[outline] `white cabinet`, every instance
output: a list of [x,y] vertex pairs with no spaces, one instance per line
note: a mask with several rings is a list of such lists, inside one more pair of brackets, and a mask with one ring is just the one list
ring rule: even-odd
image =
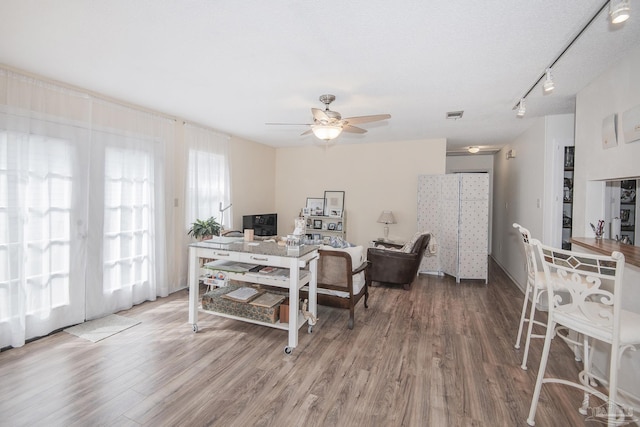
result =
[[424,257],[419,272],[441,272],[456,277],[457,283],[462,279],[484,279],[486,284],[488,277],[488,245],[489,177],[486,173],[463,173],[459,174],[435,175],[419,175],[418,190],[418,231],[429,231],[436,237],[436,257]]

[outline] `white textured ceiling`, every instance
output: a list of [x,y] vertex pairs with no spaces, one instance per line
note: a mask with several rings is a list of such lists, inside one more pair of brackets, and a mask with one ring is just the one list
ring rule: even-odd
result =
[[[537,86],[527,98],[527,115],[518,120],[512,107],[604,3],[600,0],[535,0],[440,1],[410,0],[396,2],[372,0],[275,1],[159,0],[0,0],[0,63],[74,85],[204,125],[232,135],[275,146],[311,145],[315,139],[312,135],[301,137],[305,126],[265,126],[266,122],[310,123],[310,107],[323,108],[317,97],[327,92],[337,96],[331,107],[345,117],[383,113],[393,115],[389,121],[361,125],[370,131],[364,135],[342,134],[337,143],[358,143],[447,138],[449,150],[474,145],[497,148],[523,132],[537,116],[574,112],[575,94],[628,51],[640,47],[640,4],[632,0],[632,18],[617,29],[609,25],[606,8],[553,68],[556,92],[545,97]],[[461,120],[445,120],[446,111],[465,110]]]

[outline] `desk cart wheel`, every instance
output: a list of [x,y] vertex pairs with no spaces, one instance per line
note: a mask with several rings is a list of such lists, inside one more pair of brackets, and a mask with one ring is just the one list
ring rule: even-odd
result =
[[198,332],[198,325],[194,323],[192,326],[192,329],[194,333]]
[[288,346],[287,345],[284,349],[284,353],[288,355],[291,355],[293,351],[293,348]]
[[313,326],[312,325],[308,325],[308,333],[311,334],[313,330]]

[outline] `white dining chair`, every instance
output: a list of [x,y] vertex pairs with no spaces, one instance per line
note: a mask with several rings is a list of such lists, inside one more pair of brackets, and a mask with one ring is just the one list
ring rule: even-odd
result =
[[547,323],[535,319],[537,305],[543,292],[547,289],[546,279],[543,271],[538,269],[536,257],[536,250],[531,243],[531,234],[529,230],[514,222],[513,227],[517,229],[520,234],[524,249],[526,261],[526,270],[527,276],[526,285],[515,347],[516,349],[520,348],[523,329],[525,324],[527,325],[525,340],[525,345],[521,367],[523,370],[527,370],[527,361],[531,338],[544,338],[545,334],[533,334],[533,326],[538,325],[542,327],[546,327]]
[[[622,297],[621,287],[625,260],[621,253],[613,252],[610,256],[585,254],[556,248],[541,244],[538,240],[533,239],[529,242],[536,247],[546,279],[549,304],[547,327],[542,355],[527,421],[529,425],[533,426],[542,384],[557,383],[572,386],[582,390],[584,394],[582,405],[579,411],[585,416],[590,407],[590,396],[596,396],[606,403],[606,415],[603,421],[610,425],[621,425],[625,420],[626,412],[617,404],[618,388],[618,370],[621,356],[627,349],[634,349],[640,342],[640,314],[624,310],[621,305]],[[592,354],[588,351],[584,351],[583,356],[584,368],[575,380],[546,377],[545,373],[550,347],[558,326],[566,327],[582,335],[584,348],[594,348],[589,343],[595,339],[611,345],[608,379],[602,378],[594,374],[591,369]],[[608,387],[608,392],[604,393],[592,385],[594,380]]]

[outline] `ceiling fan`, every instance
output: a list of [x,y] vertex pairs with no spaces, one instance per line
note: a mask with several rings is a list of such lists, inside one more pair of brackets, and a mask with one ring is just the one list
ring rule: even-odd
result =
[[[373,122],[391,118],[391,114],[383,114],[342,118],[340,113],[329,109],[329,105],[335,100],[335,96],[330,94],[320,95],[319,99],[325,106],[325,110],[314,108],[310,108],[314,119],[312,124],[304,124],[311,128],[300,135],[303,136],[312,133],[317,137],[327,142],[338,137],[343,132],[362,134],[366,133],[367,130],[353,125]],[[286,123],[266,123],[269,125],[282,125]]]

